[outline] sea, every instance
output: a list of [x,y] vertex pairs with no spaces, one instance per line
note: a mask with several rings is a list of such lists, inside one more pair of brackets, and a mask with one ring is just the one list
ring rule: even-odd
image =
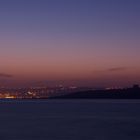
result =
[[41,100],[0,100],[0,140],[140,140],[140,100],[79,100],[76,99],[72,100]]

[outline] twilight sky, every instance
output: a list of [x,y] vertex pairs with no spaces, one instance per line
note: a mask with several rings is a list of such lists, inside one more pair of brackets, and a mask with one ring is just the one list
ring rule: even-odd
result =
[[0,84],[7,83],[22,83],[36,81],[44,81],[49,83],[58,82],[62,82],[66,84],[71,84],[93,86],[126,86],[135,83],[140,83],[140,7],[140,0],[0,0]]

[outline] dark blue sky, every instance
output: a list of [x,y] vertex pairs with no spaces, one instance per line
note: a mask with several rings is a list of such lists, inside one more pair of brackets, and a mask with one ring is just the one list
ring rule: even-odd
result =
[[74,31],[78,31],[78,29],[83,31],[87,31],[92,33],[97,30],[106,30],[105,27],[109,30],[119,30],[126,29],[130,30],[130,27],[134,29],[134,30],[139,27],[140,19],[139,21],[140,9],[140,2],[137,0],[82,0],[11,0],[0,0],[0,14],[2,22],[5,26],[4,27],[10,28],[10,26],[17,28],[30,29],[30,27],[40,30],[40,27],[46,31],[46,27],[50,27],[51,32],[54,29],[58,30],[62,28],[61,33],[63,30]]

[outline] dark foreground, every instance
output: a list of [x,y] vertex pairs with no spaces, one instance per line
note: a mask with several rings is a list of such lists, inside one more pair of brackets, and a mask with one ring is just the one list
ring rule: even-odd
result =
[[15,100],[0,100],[0,139],[3,140],[140,140],[140,100],[19,100],[21,101]]

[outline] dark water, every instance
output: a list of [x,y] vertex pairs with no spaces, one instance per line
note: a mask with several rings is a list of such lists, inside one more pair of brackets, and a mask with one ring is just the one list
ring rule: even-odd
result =
[[0,100],[0,140],[140,140],[140,100],[41,100],[24,100],[20,101]]

